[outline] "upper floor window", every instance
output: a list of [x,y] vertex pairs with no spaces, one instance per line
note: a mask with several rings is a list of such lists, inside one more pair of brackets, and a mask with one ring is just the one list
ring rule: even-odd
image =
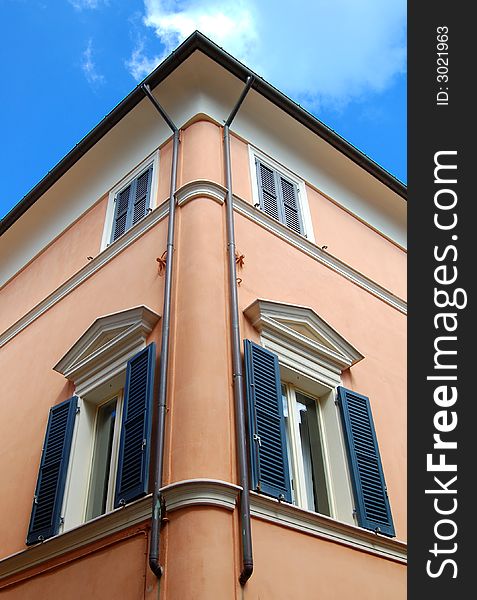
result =
[[285,225],[291,230],[312,240],[313,236],[311,224],[311,219],[307,202],[304,182],[288,170],[257,150],[250,147],[250,156],[252,172],[252,187],[255,205],[271,217]]
[[101,251],[122,236],[155,208],[157,204],[159,151],[156,151],[142,162],[112,188],[109,193],[109,198],[101,244]]
[[111,237],[111,242],[115,240],[122,235],[142,218],[146,215],[146,212],[150,206],[151,185],[153,169],[152,164],[120,190],[116,194],[114,200],[115,209]]

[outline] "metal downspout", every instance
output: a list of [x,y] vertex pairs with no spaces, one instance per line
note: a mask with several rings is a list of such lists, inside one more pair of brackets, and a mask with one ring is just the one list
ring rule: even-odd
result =
[[163,575],[163,568],[159,563],[160,530],[164,503],[161,492],[163,472],[165,419],[167,402],[167,380],[169,357],[170,318],[173,257],[174,253],[175,201],[179,136],[179,130],[151,92],[150,87],[143,83],[142,88],[145,94],[151,101],[173,132],[173,153],[172,157],[167,244],[165,278],[164,298],[162,322],[158,407],[158,416],[155,452],[155,474],[152,504],[152,511],[151,532],[149,554],[149,566],[158,579]]
[[240,336],[235,254],[235,244],[230,148],[229,128],[253,82],[253,77],[249,76],[241,94],[224,125],[224,142],[225,176],[227,192],[226,197],[226,213],[230,306],[232,358],[234,396],[240,484],[242,488],[240,495],[240,518],[242,549],[242,569],[239,580],[242,587],[253,573],[253,560],[250,515],[249,484],[246,446],[245,441],[245,420],[242,363],[240,348],[241,337]]

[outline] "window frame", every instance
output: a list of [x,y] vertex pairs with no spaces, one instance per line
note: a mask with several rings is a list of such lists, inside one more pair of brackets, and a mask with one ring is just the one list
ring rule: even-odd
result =
[[[79,409],[75,425],[62,508],[63,521],[60,526],[59,533],[70,530],[74,527],[101,517],[114,509],[114,496],[115,492],[119,451],[119,443],[122,427],[122,419],[127,361],[147,346],[143,341],[124,361],[120,369],[114,376],[102,381],[100,385],[90,387],[87,393],[77,394]],[[108,494],[106,511],[95,517],[88,517],[88,506],[91,489],[91,483],[96,437],[96,430],[98,411],[99,407],[115,397],[118,398],[118,412],[114,444],[111,465],[114,469],[108,480]],[[97,397],[98,389],[102,389],[111,385],[111,393],[105,397]]]
[[149,197],[149,206],[146,207],[146,217],[158,204],[158,179],[159,157],[159,150],[157,149],[146,158],[124,177],[111,188],[108,195],[108,200],[102,237],[100,250],[101,252],[122,237],[131,229],[144,219],[144,217],[128,229],[120,236],[116,240],[112,240],[114,224],[115,208],[115,200],[117,195],[132,182],[152,165],[151,187]]
[[[320,398],[302,390],[286,381],[282,381],[282,386],[285,390],[284,396],[287,403],[287,408],[289,423],[289,434],[288,455],[293,504],[307,510],[328,516],[332,516],[332,505],[330,496],[331,478],[327,448],[324,442],[325,434]],[[305,479],[305,470],[303,458],[303,447],[300,435],[297,414],[298,397],[297,393],[314,402],[316,413],[316,426],[319,433],[317,441],[320,445],[320,451],[323,469],[324,482],[328,512],[323,512],[315,509],[315,505],[310,508],[307,496],[307,485]],[[313,490],[313,494],[316,503],[318,501]]]
[[[275,221],[280,223],[288,230],[299,236],[307,238],[311,242],[315,243],[315,238],[313,230],[310,210],[306,190],[306,186],[304,180],[281,164],[253,146],[249,145],[249,164],[251,179],[253,205]],[[269,215],[261,207],[261,199],[258,183],[256,164],[257,159],[267,167],[277,172],[296,186],[298,192],[297,197],[299,216],[303,230],[301,234],[288,227],[287,224],[280,219],[276,219]]]
[[[118,439],[116,457],[116,462],[119,456],[119,445],[123,423],[124,394],[128,362],[147,347],[147,337],[159,320],[159,315],[144,305],[100,317],[93,323],[58,363],[53,369],[73,382],[78,400],[78,410],[76,415],[61,512],[62,520],[58,533],[62,533],[101,516],[91,519],[87,518],[87,509],[89,497],[97,412],[98,407],[116,396],[121,396],[118,418]],[[111,482],[112,498],[108,490],[108,499],[114,503],[116,484]],[[114,473],[114,481],[117,475],[117,462]]]
[[84,512],[84,522],[97,518],[88,516],[92,496],[93,472],[96,453],[96,447],[98,440],[98,433],[97,428],[100,409],[111,401],[116,400],[116,414],[114,426],[111,452],[111,456],[109,462],[109,473],[107,485],[107,494],[105,511],[97,516],[101,516],[110,512],[114,509],[114,502],[118,462],[120,440],[122,425],[122,417],[124,402],[124,388],[122,388],[95,406],[95,415],[93,427],[93,439],[91,445],[91,451],[86,498],[86,502]]
[[[291,384],[306,396],[319,399],[319,406],[321,421],[322,444],[328,479],[328,496],[330,517],[352,525],[357,525],[356,508],[341,416],[337,400],[338,387],[343,385],[342,372],[363,359],[363,355],[309,307],[290,304],[262,299],[257,299],[244,310],[244,314],[259,334],[259,339],[254,342],[277,356],[281,382]],[[306,510],[303,505],[295,505]]]

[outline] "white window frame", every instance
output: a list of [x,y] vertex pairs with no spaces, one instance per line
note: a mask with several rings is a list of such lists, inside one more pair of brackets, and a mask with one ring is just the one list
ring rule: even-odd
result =
[[100,408],[116,398],[116,414],[113,433],[110,462],[110,468],[108,480],[108,486],[105,511],[103,515],[114,509],[114,499],[118,461],[120,436],[121,435],[122,419],[124,396],[124,387],[119,390],[97,404],[93,404],[94,410],[93,437],[91,447],[91,456],[89,462],[89,470],[86,500],[84,515],[84,521],[88,520],[88,505],[90,502],[94,461],[96,452],[97,432],[97,423]]
[[331,482],[331,476],[329,466],[329,458],[327,452],[327,448],[324,443],[325,435],[322,411],[320,398],[312,395],[285,381],[281,381],[286,391],[285,395],[287,404],[289,427],[288,429],[291,454],[289,457],[289,462],[291,466],[290,476],[293,481],[292,491],[293,503],[300,507],[311,511],[315,511],[314,506],[309,506],[306,489],[305,471],[302,452],[302,443],[300,438],[298,417],[297,412],[297,401],[296,394],[299,393],[315,402],[317,422],[317,427],[320,433],[320,443],[323,462],[326,493],[330,511],[330,517],[333,513],[330,494]]
[[[311,214],[307,197],[305,183],[302,179],[267,155],[253,146],[249,145],[249,162],[251,179],[253,203],[255,207],[260,207],[260,197],[258,185],[256,165],[256,159],[258,159],[270,168],[278,172],[296,185],[298,192],[298,199],[299,209],[304,231],[302,235],[315,244],[315,238],[312,225]],[[282,223],[283,226],[292,231],[286,224]],[[295,232],[297,235],[301,235]]]
[[145,306],[140,306],[101,317],[94,322],[58,363],[54,369],[74,383],[75,393],[78,397],[78,409],[75,423],[64,496],[61,514],[62,518],[59,533],[69,530],[86,522],[93,460],[97,412],[98,407],[113,397],[118,396],[118,410],[117,419],[119,434],[115,436],[113,452],[115,453],[111,466],[114,470],[109,482],[107,509],[105,514],[113,509],[114,495],[120,432],[122,424],[123,392],[125,383],[127,363],[134,356],[146,347],[148,335],[159,320],[159,315]]
[[[79,411],[74,430],[62,509],[61,513],[63,518],[60,528],[59,533],[66,531],[88,521],[87,512],[90,490],[96,434],[96,422],[98,409],[108,398],[94,400],[86,396],[78,398]],[[105,514],[113,510],[114,492],[122,418],[123,394],[126,366],[125,364],[123,372],[119,373],[122,386],[111,395],[109,399],[117,396],[117,422],[112,451],[111,471],[108,484],[108,496]]]
[[158,180],[159,158],[159,149],[151,154],[129,173],[123,178],[110,190],[109,195],[101,243],[100,251],[102,251],[115,242],[111,242],[112,230],[114,224],[115,204],[115,199],[118,193],[129,184],[144,171],[152,165],[152,172],[151,187],[149,199],[149,206],[146,210],[146,217],[158,204]]
[[[329,505],[331,518],[357,526],[353,492],[343,431],[337,401],[337,387],[342,384],[341,372],[365,357],[310,308],[267,300],[258,299],[244,310],[244,314],[260,334],[260,344],[278,356],[281,382],[292,386],[306,396],[316,399],[322,437],[321,439]],[[308,511],[304,483],[301,479],[300,464],[294,464],[295,474],[299,474],[295,501],[296,505]],[[296,444],[296,425],[294,438],[289,441]],[[297,454],[297,445],[293,453]]]

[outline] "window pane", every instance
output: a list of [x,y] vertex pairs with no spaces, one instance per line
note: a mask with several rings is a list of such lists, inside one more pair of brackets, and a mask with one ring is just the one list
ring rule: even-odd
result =
[[87,518],[90,519],[105,513],[108,492],[112,447],[117,404],[117,397],[98,408],[91,479],[87,514]]
[[297,416],[299,425],[301,449],[303,460],[307,505],[307,509],[330,515],[328,496],[327,492],[324,465],[317,410],[316,401],[306,397],[299,393],[296,393],[297,407]]
[[292,461],[292,457],[290,443],[290,423],[288,413],[288,403],[286,387],[283,384],[281,387],[283,407],[283,411],[285,424],[285,430],[287,450],[288,464],[290,477],[292,497],[292,502],[295,502],[294,476],[293,472]]

